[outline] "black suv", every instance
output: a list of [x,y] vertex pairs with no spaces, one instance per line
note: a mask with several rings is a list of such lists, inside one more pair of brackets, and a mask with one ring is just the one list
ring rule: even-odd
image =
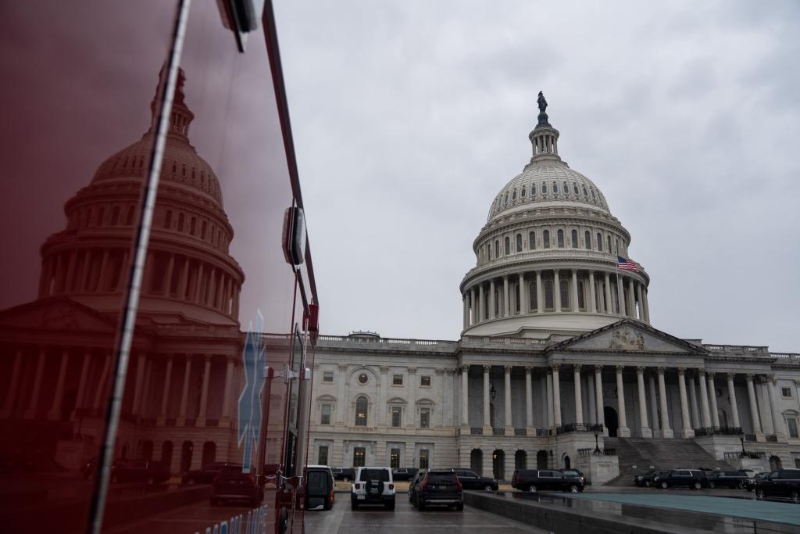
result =
[[762,479],[756,486],[756,495],[758,499],[763,499],[766,497],[774,497],[787,498],[796,503],[800,503],[800,469],[782,469],[784,470],[774,471]]
[[346,482],[355,479],[355,468],[337,467],[333,467],[332,472],[335,480],[341,480]]
[[392,470],[392,474],[394,481],[410,481],[416,474],[418,470],[417,468],[395,468]]
[[231,469],[241,471],[243,465],[235,463],[220,462],[218,463],[212,463],[204,465],[201,469],[188,471],[182,476],[181,484],[192,484],[196,483],[205,484],[211,484],[223,470]]
[[417,478],[415,489],[413,495],[412,503],[422,512],[427,506],[436,505],[441,505],[453,507],[459,511],[463,510],[463,487],[456,474],[452,469],[446,470],[429,470],[423,475]]
[[707,473],[708,485],[709,488],[718,488],[722,487],[733,488],[737,488],[741,489],[745,487],[745,482],[748,478],[748,474],[741,470],[719,470]]
[[661,470],[653,469],[641,475],[636,475],[633,480],[634,485],[638,487],[652,487],[654,483],[654,478],[662,474],[666,474],[668,472]]
[[473,490],[498,491],[498,482],[496,479],[487,477],[482,477],[472,470],[459,468],[452,468],[451,471],[455,472],[464,489]]
[[583,491],[584,487],[584,483],[579,479],[568,478],[564,474],[557,470],[522,469],[524,470],[515,470],[512,479],[512,487],[521,491],[527,491],[533,493],[544,490],[568,491],[574,493]]
[[675,469],[660,474],[654,478],[654,484],[661,489],[665,489],[673,487],[688,487],[692,489],[700,489],[704,487],[708,487],[708,482],[706,474],[703,470],[697,469]]

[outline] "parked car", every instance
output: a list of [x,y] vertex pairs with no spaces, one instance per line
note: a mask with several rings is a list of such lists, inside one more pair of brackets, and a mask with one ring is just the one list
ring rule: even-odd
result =
[[523,470],[515,470],[512,479],[512,487],[521,491],[527,491],[533,493],[544,490],[567,491],[575,493],[583,491],[584,485],[580,480],[567,478],[564,474],[557,470],[521,469]]
[[748,477],[747,473],[741,470],[718,470],[706,473],[708,482],[708,487],[713,489],[722,487],[733,488],[744,488],[744,484]]
[[188,471],[183,474],[181,482],[183,484],[193,484],[197,483],[202,484],[211,484],[223,470],[229,469],[241,471],[242,465],[238,463],[220,462],[207,464],[200,469]]
[[660,474],[654,478],[654,484],[661,489],[665,489],[673,487],[687,487],[693,489],[700,489],[708,486],[708,483],[705,471],[698,469],[675,469]]
[[756,488],[767,475],[769,475],[769,472],[761,472],[753,475],[747,478],[744,482],[744,488],[749,492],[754,491]]
[[765,476],[756,486],[756,495],[758,499],[763,499],[767,497],[772,497],[787,498],[796,503],[800,503],[800,469],[781,469],[783,470],[774,471]]
[[561,469],[560,471],[569,479],[578,480],[585,486],[585,476],[580,470],[576,469]]
[[459,468],[453,468],[452,471],[456,473],[464,489],[473,490],[496,491],[498,490],[498,481],[494,478],[480,476],[472,470]]
[[160,462],[141,460],[129,460],[118,460],[112,464],[110,478],[112,482],[138,482],[150,484],[159,484],[167,481],[171,476],[167,465]]
[[333,505],[335,497],[335,486],[333,474],[330,467],[319,465],[308,465],[305,469],[305,482],[302,492],[302,500],[306,510],[315,510],[321,508],[324,510],[330,510]]
[[393,478],[395,482],[400,481],[410,481],[419,470],[416,468],[396,468],[392,470]]
[[425,510],[427,506],[437,505],[453,507],[459,511],[463,510],[463,486],[455,472],[451,468],[441,470],[429,470],[422,476],[417,479],[416,486],[412,503],[421,511]]
[[333,475],[335,480],[341,480],[347,482],[355,479],[355,468],[336,467],[332,468]]
[[356,472],[355,477],[351,485],[351,506],[352,510],[356,510],[360,505],[367,504],[382,504],[389,510],[395,510],[395,488],[391,469],[387,467],[359,467]]
[[213,506],[230,501],[243,501],[254,507],[258,506],[262,500],[263,494],[252,473],[244,473],[240,470],[231,469],[227,469],[220,472],[214,480],[212,484],[212,494],[209,502]]
[[408,493],[409,502],[413,503],[416,496],[416,487],[418,482],[420,478],[424,476],[427,470],[419,470],[414,476],[411,480],[409,484]]
[[652,487],[654,483],[654,478],[662,474],[667,472],[663,470],[653,469],[641,475],[636,475],[633,480],[634,485],[638,487]]

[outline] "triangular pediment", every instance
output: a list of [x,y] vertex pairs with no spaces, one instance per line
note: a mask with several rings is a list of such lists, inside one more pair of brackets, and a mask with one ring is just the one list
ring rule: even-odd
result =
[[89,307],[65,297],[55,297],[43,299],[0,311],[0,328],[7,329],[22,329],[29,330],[33,329],[84,332],[100,332],[115,333],[116,323]]
[[702,347],[677,338],[639,321],[628,319],[623,319],[617,322],[599,329],[580,335],[558,343],[550,347],[549,351],[569,352],[576,351],[583,352],[662,353],[685,354],[703,354],[707,351]]

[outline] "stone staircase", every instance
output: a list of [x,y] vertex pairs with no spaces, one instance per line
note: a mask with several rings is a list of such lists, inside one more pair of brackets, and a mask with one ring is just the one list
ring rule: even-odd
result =
[[631,438],[604,438],[605,449],[616,449],[619,462],[620,475],[605,484],[613,486],[630,486],[635,475],[645,473],[652,468],[663,469],[672,469],[681,467],[706,468],[712,469],[719,468],[732,468],[729,464],[718,460],[691,439]]

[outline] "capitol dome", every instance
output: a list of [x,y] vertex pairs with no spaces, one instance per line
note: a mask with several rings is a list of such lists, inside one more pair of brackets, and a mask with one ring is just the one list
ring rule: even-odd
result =
[[610,324],[623,316],[649,322],[647,299],[648,276],[642,266],[629,260],[630,234],[611,213],[604,195],[591,179],[572,169],[561,158],[558,151],[559,132],[548,122],[547,103],[540,92],[538,124],[528,136],[532,146],[532,157],[521,173],[506,184],[492,201],[486,222],[472,246],[478,263],[467,274],[461,284],[464,307],[464,335],[546,337],[552,334],[574,335]]

